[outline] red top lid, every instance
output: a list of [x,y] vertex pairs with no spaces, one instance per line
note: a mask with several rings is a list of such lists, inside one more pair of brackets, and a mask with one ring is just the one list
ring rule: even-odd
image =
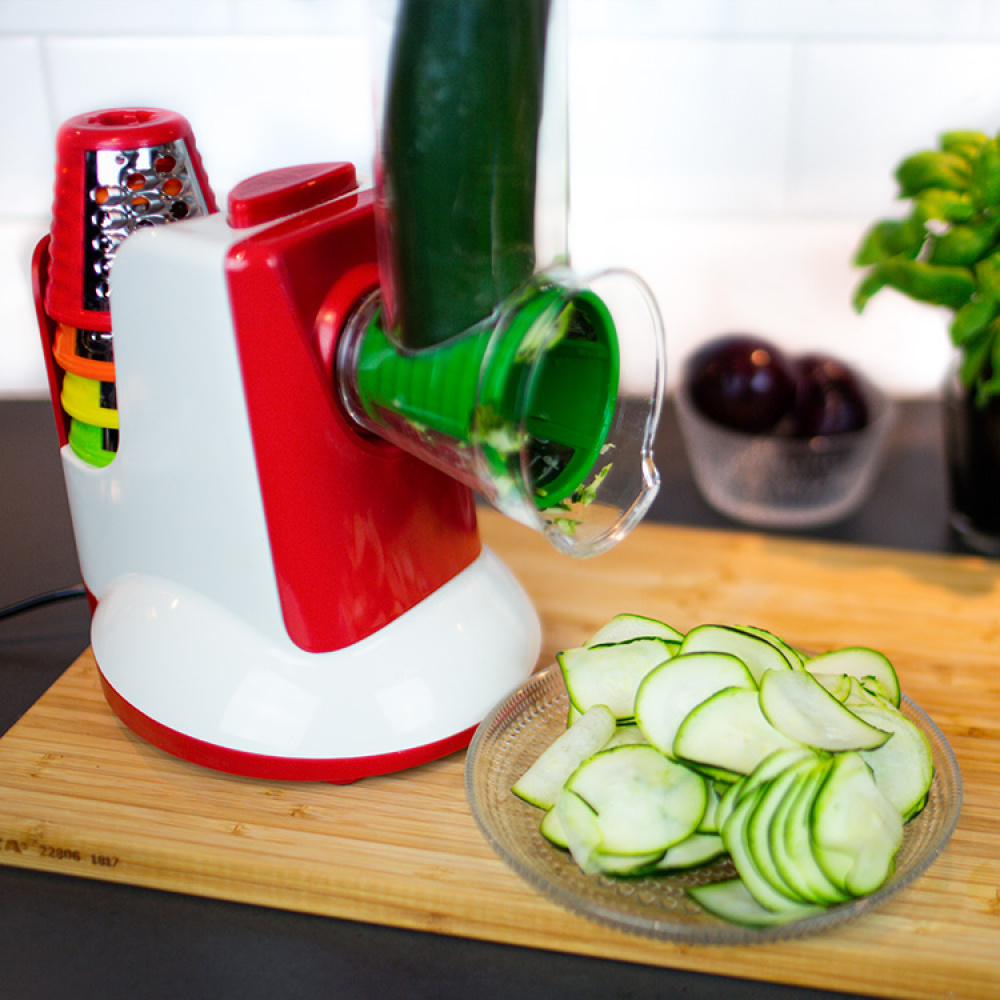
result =
[[132,108],[116,108],[86,113],[67,119],[60,128],[57,139],[61,153],[70,150],[131,149],[156,145],[191,136],[193,130],[186,118],[175,112],[158,108],[136,107]]
[[270,222],[332,200],[357,189],[356,169],[351,163],[337,162],[294,166],[261,173],[241,182],[230,192],[228,200],[228,221],[230,226],[237,229],[248,228]]

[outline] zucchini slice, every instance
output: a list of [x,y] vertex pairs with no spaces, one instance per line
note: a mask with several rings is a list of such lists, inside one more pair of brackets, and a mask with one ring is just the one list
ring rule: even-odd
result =
[[854,896],[867,894],[882,885],[892,872],[896,854],[903,840],[903,822],[899,811],[878,789],[871,771],[860,754],[848,752],[834,756],[826,778],[818,792],[811,814],[813,846],[820,865],[834,884]]
[[807,671],[768,671],[760,681],[760,703],[762,712],[772,725],[790,739],[815,748],[830,751],[872,749],[885,743],[889,737],[888,733],[865,721],[844,705]]
[[810,827],[813,804],[826,776],[830,759],[818,758],[813,767],[799,771],[796,784],[776,811],[770,834],[772,855],[784,879],[801,898],[825,905],[830,905],[850,899],[850,895],[835,885],[820,866],[814,852]]
[[617,643],[640,638],[657,638],[679,643],[683,640],[683,634],[671,626],[658,620],[634,614],[622,613],[615,616],[597,631],[584,645],[589,646]]
[[688,632],[680,646],[678,653],[706,652],[729,653],[743,660],[757,684],[766,670],[788,670],[792,668],[790,662],[776,646],[760,636],[752,634],[744,628],[708,624],[696,627]]
[[751,895],[742,879],[735,878],[709,884],[689,887],[686,892],[706,911],[727,921],[750,927],[769,927],[810,916],[823,911],[820,906],[797,903],[790,900],[778,909],[769,909],[763,906]]
[[899,707],[901,699],[900,687],[897,674],[890,660],[884,654],[868,647],[855,646],[841,648],[822,653],[805,661],[805,669],[811,673],[846,674],[863,682],[870,678],[878,684],[886,697],[895,707]]
[[674,742],[678,729],[690,712],[723,688],[738,687],[754,691],[756,686],[750,673],[743,661],[728,653],[703,652],[680,654],[655,667],[641,682],[636,693],[634,709],[636,722],[650,743],[669,756],[674,756]]
[[570,776],[582,762],[604,747],[616,732],[616,720],[605,705],[595,705],[580,717],[545,749],[512,787],[514,794],[528,803],[547,810],[553,807],[556,797]]
[[934,775],[933,755],[927,737],[918,727],[899,711],[886,706],[864,705],[854,709],[857,715],[868,722],[891,733],[889,739],[878,748],[861,752],[862,757],[871,769],[876,784],[883,794],[899,811],[905,822],[917,814],[926,802]]
[[566,786],[593,810],[600,835],[599,850],[620,854],[637,855],[663,851],[686,838],[695,831],[705,811],[707,794],[704,780],[693,771],[667,758],[653,747],[633,745],[601,751],[583,763],[571,777]]
[[802,746],[773,727],[762,712],[757,691],[736,687],[730,687],[717,692],[689,713],[679,727],[674,743],[675,756],[696,765],[746,775],[775,750]]
[[682,841],[668,848],[663,854],[651,867],[651,871],[661,872],[691,869],[707,864],[725,853],[725,848],[720,835],[709,833],[694,833]]
[[776,648],[788,662],[789,666],[793,669],[803,670],[804,658],[800,652],[782,639],[769,631],[759,627],[746,625],[737,625],[732,627],[739,631],[744,632],[762,639]]
[[584,711],[597,704],[606,705],[620,722],[634,718],[635,695],[640,683],[651,670],[672,656],[671,644],[666,640],[655,638],[642,638],[619,643],[574,648],[557,654],[557,658],[570,699],[577,709]]

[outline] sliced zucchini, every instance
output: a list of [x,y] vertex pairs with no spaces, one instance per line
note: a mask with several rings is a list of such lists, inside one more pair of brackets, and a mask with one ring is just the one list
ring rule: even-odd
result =
[[642,638],[619,643],[575,648],[558,654],[557,659],[563,675],[566,688],[573,705],[582,712],[597,704],[606,705],[620,722],[633,718],[636,691],[643,678],[655,667],[672,656],[672,644],[665,639]]
[[839,701],[807,671],[786,670],[782,671],[768,671],[761,680],[759,698],[762,712],[771,724],[788,738],[817,749],[836,751],[870,749],[882,745],[889,737],[888,733],[865,721]]
[[743,629],[728,626],[708,624],[696,627],[687,633],[678,650],[679,654],[701,652],[729,653],[741,659],[746,665],[754,679],[758,683],[765,670],[787,670],[792,668],[787,658],[770,642]]
[[767,784],[757,784],[751,793],[740,801],[729,816],[721,832],[724,845],[748,891],[761,906],[773,911],[779,911],[795,901],[788,892],[778,888],[767,876],[761,866],[757,851],[751,842],[750,825],[763,803],[767,811],[760,822],[767,824],[774,808],[767,809],[767,791],[771,786]]
[[790,900],[777,909],[770,909],[763,906],[751,895],[742,879],[735,878],[705,885],[691,886],[686,890],[689,896],[706,911],[729,922],[752,927],[770,927],[811,916],[822,911],[821,907],[815,905],[796,903]]
[[652,852],[638,855],[614,853],[597,849],[592,856],[592,862],[599,872],[604,874],[625,877],[645,874],[663,858],[665,852]]
[[810,825],[813,805],[828,771],[830,758],[818,758],[813,767],[798,772],[796,784],[776,811],[770,833],[772,856],[785,881],[803,899],[826,905],[844,901],[851,896],[832,882],[818,863],[813,849]]
[[617,725],[614,732],[608,741],[604,748],[609,749],[616,746],[642,744],[648,744],[648,741],[639,726],[633,723],[625,723],[627,724]]
[[582,762],[604,747],[616,732],[616,720],[605,705],[595,705],[582,715],[547,747],[512,787],[512,792],[523,800],[546,810],[551,809],[557,796],[570,776]]
[[600,848],[602,837],[596,814],[591,806],[570,790],[564,788],[558,795],[552,810],[552,830],[558,832],[576,864],[587,874],[596,874],[599,870],[594,860],[594,854]]
[[852,678],[846,674],[829,674],[816,672],[810,674],[835,698],[842,703],[846,702],[852,688]]
[[818,862],[834,884],[854,896],[867,894],[882,885],[892,872],[896,854],[902,842],[903,824],[899,811],[880,791],[869,768],[860,754],[849,752],[835,755],[815,801],[811,815],[813,845]]
[[679,728],[674,743],[675,755],[698,766],[705,766],[739,774],[749,774],[766,757],[774,751],[801,745],[775,729],[762,713],[757,691],[731,686],[716,693],[689,713]]
[[883,654],[871,648],[857,646],[855,647],[844,647],[820,654],[805,661],[805,669],[810,672],[821,673],[847,674],[861,681],[872,678],[879,684],[890,702],[898,708],[901,698],[900,687],[897,674],[889,659]]
[[707,780],[706,785],[707,798],[705,811],[697,829],[699,834],[718,834],[718,809],[722,794],[720,790],[720,783]]
[[863,751],[861,755],[872,771],[875,782],[883,794],[899,811],[905,822],[917,814],[926,802],[933,779],[934,767],[930,744],[925,734],[901,712],[888,706],[862,705],[854,709],[857,715],[868,722],[891,733],[889,739],[881,746],[872,750]]
[[656,667],[641,681],[636,694],[634,710],[637,724],[651,744],[669,756],[674,756],[674,741],[679,727],[691,711],[723,688],[738,687],[754,690],[756,686],[744,662],[731,654],[703,652],[679,654]]
[[698,774],[666,757],[651,746],[633,745],[604,750],[585,761],[568,780],[566,788],[576,794],[594,811],[600,835],[600,849],[611,853],[636,855],[665,850],[684,839],[696,830],[705,810],[707,799],[706,783]]
[[663,622],[647,617],[634,614],[623,613],[615,616],[595,633],[584,645],[589,646],[617,643],[639,638],[656,638],[679,643],[683,638],[683,633]]
[[690,869],[707,864],[721,856],[726,852],[721,836],[709,833],[694,833],[682,841],[668,848],[663,854],[651,867],[651,871],[662,872]]
[[793,669],[803,669],[804,657],[799,651],[774,634],[762,628],[746,625],[735,625],[735,629],[765,640],[777,649],[788,662],[789,666]]
[[540,823],[540,833],[548,840],[557,847],[568,850],[569,846],[566,830],[563,823],[560,812],[553,807],[545,812]]

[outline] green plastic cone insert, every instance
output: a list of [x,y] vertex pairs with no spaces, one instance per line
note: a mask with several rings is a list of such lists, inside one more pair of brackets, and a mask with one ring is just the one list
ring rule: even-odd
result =
[[456,448],[476,450],[490,477],[523,479],[539,511],[568,502],[585,490],[604,449],[615,407],[620,363],[617,336],[611,315],[598,296],[589,291],[571,292],[557,285],[547,285],[520,296],[495,325],[466,333],[439,345],[408,353],[398,349],[381,326],[379,312],[372,317],[357,348],[353,385],[360,404],[376,426],[388,418],[407,421],[415,435],[449,438]]

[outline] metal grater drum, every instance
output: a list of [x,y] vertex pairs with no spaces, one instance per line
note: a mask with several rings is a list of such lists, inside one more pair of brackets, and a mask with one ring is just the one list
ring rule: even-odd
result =
[[109,310],[108,289],[111,262],[120,243],[130,234],[140,228],[208,214],[208,206],[198,177],[191,171],[191,159],[184,138],[174,141],[135,150],[96,150],[87,152],[85,166],[87,177],[87,207],[84,213],[84,278],[82,289],[84,308],[103,312]]
[[91,331],[109,331],[108,274],[116,249],[124,238],[138,228],[217,211],[188,120],[176,113],[156,108],[123,108],[83,114],[67,120],[58,131],[56,174],[45,307],[49,317],[70,327]]

